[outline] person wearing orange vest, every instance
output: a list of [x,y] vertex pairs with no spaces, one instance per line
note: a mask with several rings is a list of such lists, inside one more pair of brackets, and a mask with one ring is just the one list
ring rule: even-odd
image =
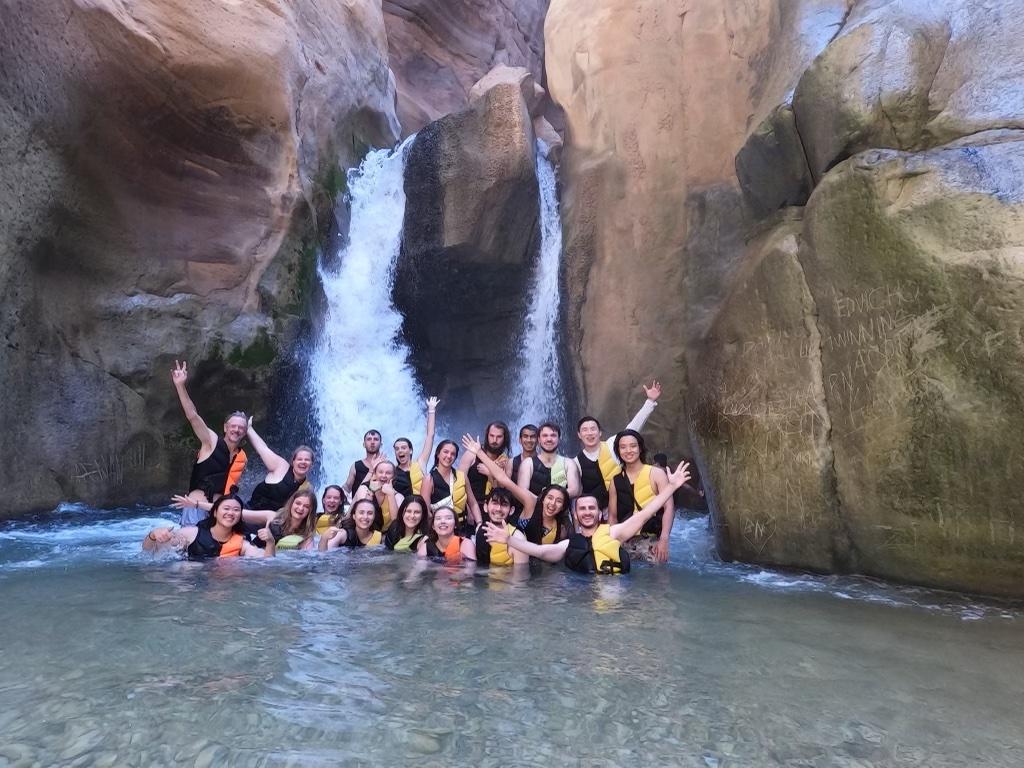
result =
[[[582,447],[575,460],[580,472],[581,494],[594,494],[603,510],[608,507],[609,493],[613,478],[620,473],[621,467],[612,450],[614,435],[606,441],[602,441],[602,430],[599,422],[594,416],[585,416],[578,421],[578,437]],[[661,393],[661,384],[655,380],[650,386],[642,385],[647,398],[644,404],[625,428],[637,431],[641,430],[657,405],[657,401]]]
[[417,553],[419,557],[442,561],[446,564],[455,565],[476,560],[476,550],[472,539],[459,536],[456,531],[456,513],[452,507],[445,505],[435,509],[430,533],[418,544]]
[[148,533],[142,545],[144,551],[155,553],[168,548],[180,550],[191,560],[233,557],[272,557],[275,553],[273,537],[268,527],[261,528],[258,535],[265,543],[267,549],[262,549],[245,540],[241,498],[234,494],[228,494],[220,497],[215,501],[208,517],[196,525],[183,527],[176,530],[172,528],[157,528]]
[[223,426],[223,438],[210,428],[199,414],[186,389],[188,374],[186,361],[175,361],[172,380],[185,415],[201,445],[191,473],[187,495],[174,497],[174,505],[182,510],[181,525],[192,525],[206,517],[209,503],[231,492],[232,488],[238,486],[247,460],[246,454],[240,446],[248,431],[248,420],[245,412],[237,411],[228,416]]

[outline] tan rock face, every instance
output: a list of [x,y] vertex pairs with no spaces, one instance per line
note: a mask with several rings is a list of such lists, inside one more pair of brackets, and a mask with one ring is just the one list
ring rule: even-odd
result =
[[518,81],[498,84],[481,94],[470,108],[444,118],[422,129],[408,153],[405,186],[407,201],[401,254],[396,274],[394,294],[396,305],[404,316],[403,333],[411,348],[413,364],[425,389],[448,399],[458,417],[477,422],[493,418],[494,409],[508,394],[508,372],[517,360],[518,348],[514,342],[520,330],[531,266],[539,244],[539,201],[534,156],[534,137],[528,108]]
[[[315,211],[328,209],[327,183],[368,144],[392,141],[396,133],[382,15],[369,1],[327,6],[314,3],[211,4],[182,0],[125,4],[66,0],[48,4],[17,2],[4,5],[0,36],[5,78],[0,88],[0,153],[6,171],[0,185],[3,304],[5,414],[24,426],[24,435],[3,454],[18,453],[11,477],[4,480],[18,500],[4,512],[51,504],[61,498],[125,500],[187,480],[187,470],[168,462],[168,434],[180,427],[165,378],[173,357],[189,357],[195,362],[218,353],[249,365],[227,390],[207,401],[215,424],[232,398],[255,399],[256,386],[312,275]],[[44,369],[53,398],[39,398],[37,390]]]
[[497,65],[525,67],[539,83],[542,77],[544,52],[543,27],[548,0],[384,0],[383,7],[386,21],[391,67],[397,79],[398,97],[398,116],[406,136],[447,114],[460,111],[467,106],[470,88]]

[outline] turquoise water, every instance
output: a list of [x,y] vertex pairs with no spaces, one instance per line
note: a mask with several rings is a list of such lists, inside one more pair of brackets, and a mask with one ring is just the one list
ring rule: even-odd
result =
[[1024,765],[1024,624],[1020,606],[858,580],[797,576],[717,563],[709,555],[703,520],[678,525],[669,567],[641,567],[625,578],[590,579],[547,567],[523,577],[418,564],[408,557],[360,552],[320,557],[293,552],[274,560],[196,564],[142,556],[137,543],[163,511],[98,512],[71,506],[45,522],[0,525],[0,598],[7,611],[0,631],[0,765],[468,765],[905,766]]

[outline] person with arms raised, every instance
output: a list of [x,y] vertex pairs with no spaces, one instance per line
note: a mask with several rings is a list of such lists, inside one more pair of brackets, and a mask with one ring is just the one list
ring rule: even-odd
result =
[[[421,490],[423,497],[427,499],[433,511],[443,507],[449,507],[457,514],[456,531],[461,535],[470,535],[479,523],[479,508],[474,498],[471,503],[472,488],[467,483],[465,473],[455,468],[454,464],[458,456],[458,447],[452,440],[444,440],[438,445],[434,455],[434,464],[429,475],[424,477]],[[469,509],[471,519],[467,519],[467,509]]]
[[[613,478],[621,472],[621,467],[613,452],[612,447],[615,435],[603,442],[602,428],[598,420],[592,416],[585,416],[578,421],[578,437],[582,448],[575,458],[580,475],[581,494],[588,494],[596,496],[603,510],[608,507],[609,491]],[[661,385],[655,379],[650,386],[642,385],[647,398],[644,404],[625,428],[636,431],[642,429],[647,420],[654,410],[661,393]]]
[[665,487],[646,505],[623,522],[612,525],[601,522],[601,510],[596,497],[583,495],[576,499],[575,509],[578,531],[564,541],[552,544],[535,544],[519,537],[509,535],[507,528],[488,524],[485,528],[485,535],[492,544],[499,543],[550,563],[564,562],[570,570],[591,574],[617,574],[628,573],[630,569],[629,554],[624,544],[635,536],[649,519],[660,513],[674,491],[689,479],[688,466],[684,461],[669,476]]
[[[470,505],[474,519],[483,519],[479,504],[490,492],[492,488],[486,470],[482,470],[481,459],[474,454],[464,454],[459,464],[459,469],[465,472],[471,490]],[[503,422],[495,420],[487,425],[484,432],[485,440],[483,451],[494,461],[504,468],[509,461],[510,433],[508,426]]]
[[180,524],[189,526],[206,517],[213,501],[237,487],[246,464],[247,456],[240,446],[246,435],[248,424],[246,413],[239,411],[234,412],[227,417],[223,426],[223,436],[218,435],[209,428],[198,412],[187,391],[188,370],[186,361],[176,361],[171,377],[182,409],[200,444],[200,448],[190,476],[188,491],[184,496],[174,496],[174,504],[182,511]]
[[397,492],[403,496],[420,494],[424,475],[427,471],[427,464],[432,453],[435,433],[436,410],[440,402],[437,397],[429,397],[427,401],[426,431],[419,456],[413,458],[413,444],[408,438],[402,437],[397,439],[393,445],[397,464],[395,470],[393,484]]

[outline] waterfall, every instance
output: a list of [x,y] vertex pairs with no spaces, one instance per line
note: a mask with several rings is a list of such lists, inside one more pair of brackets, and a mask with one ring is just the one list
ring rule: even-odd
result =
[[349,237],[329,269],[322,264],[319,271],[328,306],[309,364],[316,416],[320,429],[322,452],[319,474],[326,483],[343,483],[349,464],[362,456],[362,437],[367,429],[377,429],[383,434],[385,452],[390,454],[391,440],[404,435],[417,442],[424,431],[422,396],[408,360],[409,351],[401,334],[402,318],[393,305],[391,296],[395,267],[400,249],[405,207],[404,174],[406,155],[414,137],[409,137],[396,149],[370,152],[359,167],[348,174],[348,195],[351,211]]
[[565,411],[559,332],[560,300],[559,282],[562,244],[562,234],[555,169],[548,156],[548,146],[539,139],[536,157],[536,173],[539,186],[541,237],[540,253],[531,285],[529,302],[523,329],[519,376],[519,388],[513,399],[513,430],[524,424],[551,420],[563,426]]

